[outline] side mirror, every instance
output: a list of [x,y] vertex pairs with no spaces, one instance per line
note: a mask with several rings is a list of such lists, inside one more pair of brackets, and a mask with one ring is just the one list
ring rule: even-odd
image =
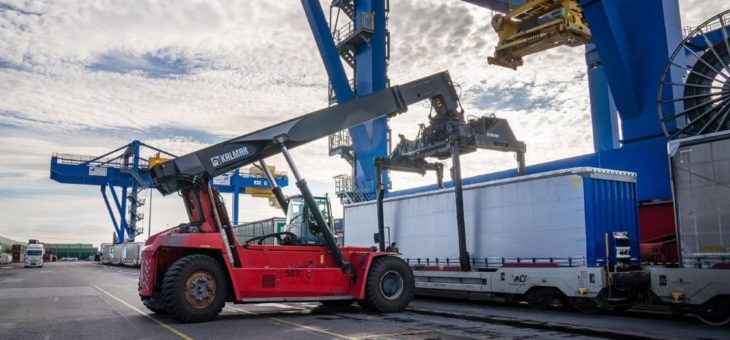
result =
[[376,243],[380,243],[380,233],[377,233],[377,232],[373,234],[373,242]]

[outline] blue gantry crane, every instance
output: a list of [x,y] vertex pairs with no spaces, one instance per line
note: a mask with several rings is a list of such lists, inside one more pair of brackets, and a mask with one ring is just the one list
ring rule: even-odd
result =
[[[330,80],[330,103],[344,103],[356,97],[363,96],[385,88],[388,84],[387,71],[389,56],[389,34],[387,30],[388,0],[333,0],[330,7],[329,22],[318,0],[302,0],[303,7]],[[329,142],[331,155],[338,154],[349,162],[353,168],[352,175],[340,176],[337,182],[338,195],[343,192],[360,200],[374,199],[376,183],[375,177],[376,171],[372,160],[378,157],[387,157],[389,153],[387,117],[382,117],[352,128],[348,131],[331,136]],[[346,72],[345,65],[351,70]]]
[[[672,53],[683,39],[678,0],[462,0],[496,13],[491,22],[500,39],[490,63],[517,69],[523,56],[546,49],[551,45],[585,46],[586,68],[590,98],[594,153],[533,165],[526,168],[528,174],[581,166],[591,166],[636,172],[638,176],[637,192],[640,203],[640,214],[658,211],[667,218],[657,225],[642,224],[642,233],[674,235],[672,199],[666,147],[669,135],[678,133],[690,123],[697,120],[710,127],[726,124],[729,116],[716,111],[728,108],[716,105],[726,94],[703,93],[713,85],[694,85],[691,90],[684,82],[687,75],[701,73],[696,77],[722,77],[725,73],[705,65],[713,56],[697,52],[722,41],[727,32],[719,27],[697,34],[685,42],[681,53]],[[387,0],[331,0],[328,19],[317,0],[301,0],[330,82],[331,102],[344,102],[382,88],[388,84],[387,72],[391,38],[387,28],[389,8]],[[374,200],[376,189],[374,158],[389,155],[389,132],[387,118],[381,118],[330,137],[330,155],[340,155],[353,165],[352,174],[335,177],[337,194],[344,202]],[[518,171],[508,170],[463,179],[464,185],[517,176]],[[394,196],[436,189],[433,185],[384,194]],[[724,53],[724,46],[718,46],[714,53]],[[664,69],[670,58],[675,66]],[[485,62],[485,78],[490,70]],[[471,37],[457,36],[452,39],[467,39]]]
[[[675,47],[682,39],[678,2],[674,0],[650,0],[642,1],[620,0],[579,0],[579,5],[590,28],[592,43],[586,45],[586,65],[590,92],[594,142],[594,153],[527,167],[528,174],[578,166],[595,166],[637,172],[641,182],[637,191],[642,202],[671,199],[666,151],[666,142],[656,110],[657,85],[665,63]],[[319,2],[315,0],[302,0],[302,4],[329,77],[334,102],[343,102],[385,87],[388,83],[387,72],[390,36],[387,30],[388,12],[388,0],[333,0],[330,5],[329,23]],[[332,136],[330,142],[330,152],[345,156],[354,166],[349,191],[358,192],[356,196],[363,200],[372,199],[375,188],[374,182],[375,167],[371,159],[389,154],[387,118],[383,118],[348,130],[349,136]],[[464,0],[496,12],[508,13],[512,9],[527,5],[557,1],[495,0]],[[465,184],[515,176],[517,171],[505,171],[464,179]],[[407,192],[429,190],[434,187],[422,187]],[[352,79],[348,78],[346,66],[352,69]],[[351,139],[351,148],[342,145]],[[675,73],[669,77],[681,78],[681,74]],[[452,37],[456,39],[469,39],[469,37]]]
[[[107,209],[114,227],[116,242],[131,242],[141,232],[136,223],[145,217],[140,208],[145,204],[143,191],[154,186],[149,173],[149,167],[168,158],[174,158],[175,155],[137,140],[128,144],[99,156],[89,156],[54,153],[51,158],[50,169],[50,178],[58,183],[99,186]],[[238,204],[240,194],[250,194],[264,197],[259,189],[271,188],[271,184],[262,172],[254,170],[243,171],[236,169],[231,173],[213,179],[214,186],[222,193],[231,193],[233,197],[233,223],[237,225],[239,213]],[[288,176],[282,172],[273,172],[278,185],[284,187],[288,185]],[[151,158],[142,158],[143,148],[150,149]]]

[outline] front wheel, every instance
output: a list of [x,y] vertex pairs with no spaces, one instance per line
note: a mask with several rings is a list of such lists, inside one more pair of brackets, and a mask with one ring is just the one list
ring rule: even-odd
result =
[[156,297],[153,297],[149,298],[143,298],[142,301],[145,306],[146,307],[153,312],[157,314],[167,314],[166,308],[165,307],[163,303]]
[[186,323],[204,322],[216,319],[224,306],[227,293],[227,283],[223,269],[218,261],[206,255],[189,255],[177,260],[167,271],[162,282],[162,301],[167,312],[173,315],[178,321]]
[[393,256],[384,256],[375,259],[372,264],[366,282],[366,298],[358,303],[367,311],[386,313],[400,312],[408,306],[414,295],[415,285],[413,274],[409,266],[400,258]]
[[324,300],[319,302],[326,307],[332,309],[345,309],[349,307],[353,304],[354,300]]

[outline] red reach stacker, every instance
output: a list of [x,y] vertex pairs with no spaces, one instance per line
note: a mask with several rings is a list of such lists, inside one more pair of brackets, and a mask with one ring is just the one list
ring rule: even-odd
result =
[[[322,204],[313,196],[287,150],[382,116],[405,112],[410,104],[429,99],[437,114],[449,116],[463,115],[456,92],[447,71],[402,85],[391,87],[364,97],[307,114],[197,151],[154,166],[150,171],[156,187],[163,195],[178,193],[183,198],[189,221],[149,237],[142,253],[139,293],[145,305],[154,312],[171,314],[181,322],[202,322],[216,319],[226,302],[245,303],[300,301],[318,301],[326,304],[340,306],[357,302],[366,310],[380,312],[399,312],[408,305],[414,294],[414,279],[410,268],[403,260],[391,254],[360,247],[338,247],[322,210]],[[258,237],[240,243],[234,236],[226,209],[219,193],[210,184],[213,177],[250,164],[260,165],[272,184],[272,191],[284,211],[295,212],[302,216],[288,216],[287,221],[296,221],[302,227]],[[287,201],[266,167],[265,158],[279,153],[284,156],[296,180],[296,184],[301,194]],[[263,239],[277,238],[279,245],[263,245]],[[286,209],[290,205],[296,205],[304,209]]]

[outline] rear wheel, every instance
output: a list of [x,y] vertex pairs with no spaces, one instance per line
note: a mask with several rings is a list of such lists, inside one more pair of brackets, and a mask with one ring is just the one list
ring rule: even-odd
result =
[[374,312],[389,313],[402,311],[409,304],[413,297],[415,288],[413,274],[410,268],[402,259],[392,256],[384,256],[374,260],[371,266],[366,283],[366,295],[364,300],[359,302],[365,310]]
[[185,323],[203,322],[216,319],[224,306],[227,293],[226,281],[222,267],[215,259],[205,255],[188,255],[176,261],[167,271],[162,283],[162,301],[166,310],[178,320]]

